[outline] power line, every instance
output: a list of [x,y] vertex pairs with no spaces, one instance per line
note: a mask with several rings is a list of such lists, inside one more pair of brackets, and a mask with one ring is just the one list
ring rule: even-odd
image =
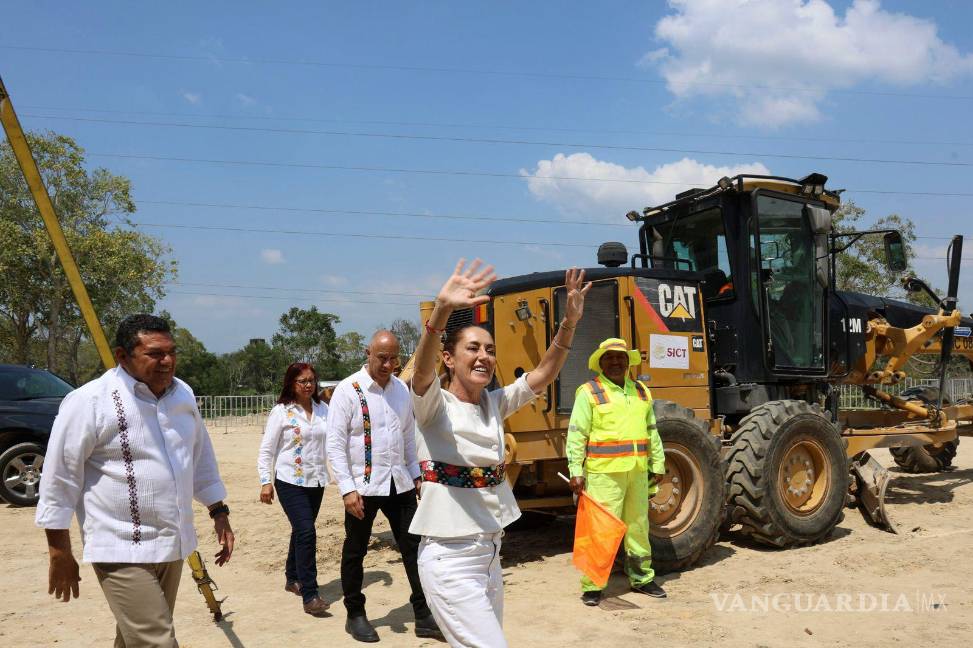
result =
[[162,122],[25,114],[24,117],[134,126],[148,126],[241,132],[358,137],[362,138],[500,145],[539,146],[566,148],[628,151],[761,158],[769,158],[898,165],[961,167],[972,167],[973,162],[966,162],[828,156],[744,151],[731,151],[591,143],[565,142],[411,134],[384,133],[358,131],[270,128],[250,126],[208,125],[180,122]]
[[[592,248],[593,244],[544,241],[513,241],[451,238],[398,235],[388,235],[357,233],[339,233],[303,230],[295,230],[197,225],[169,224],[126,221],[126,223],[134,226],[170,229],[184,229],[208,231],[229,231],[234,232],[297,235],[309,235],[327,237],[338,237],[395,240],[405,240],[431,242],[468,243],[502,245],[525,245]],[[939,257],[915,255],[912,258],[927,260],[943,260]],[[952,237],[924,236],[917,236],[916,239],[948,239]],[[323,290],[322,292],[344,292],[357,293],[362,291]],[[393,294],[412,295],[408,293],[373,293],[377,294]],[[241,288],[258,288],[255,286],[237,286]],[[963,258],[962,261],[973,261],[973,258]],[[202,286],[210,284],[194,284]]]
[[282,300],[292,302],[296,301],[321,303],[322,302],[348,304],[352,305],[361,304],[408,306],[416,306],[416,303],[404,302],[377,301],[359,300],[341,300],[321,298],[282,297],[262,295],[217,293],[207,292],[183,291],[178,291],[168,290],[165,294],[196,295],[201,296],[224,297],[251,299],[276,300]]
[[167,284],[172,285],[195,287],[202,287],[259,290],[263,290],[309,292],[332,293],[355,295],[382,295],[412,297],[423,297],[428,296],[428,293],[415,293],[380,291],[357,290],[320,289],[303,287],[267,286],[232,284],[197,282],[188,282],[174,281]]
[[169,229],[182,229],[206,231],[224,231],[254,233],[296,235],[307,235],[324,237],[378,239],[401,241],[406,240],[410,241],[484,244],[499,245],[534,245],[566,247],[593,248],[593,244],[541,241],[537,242],[527,241],[484,240],[400,235],[390,235],[355,233],[341,233],[301,230],[295,230],[194,225],[151,223],[130,221],[131,225],[142,227],[149,227]]
[[489,129],[524,131],[627,135],[722,139],[733,139],[777,141],[828,142],[866,144],[896,144],[942,146],[973,146],[973,142],[940,141],[934,140],[910,140],[867,138],[841,138],[786,136],[700,132],[653,131],[621,129],[576,128],[545,126],[436,122],[389,120],[351,120],[347,119],[295,116],[235,115],[226,114],[101,109],[82,107],[67,107],[22,104],[24,109],[88,112],[94,113],[176,117],[196,119],[223,119],[257,121],[357,124],[388,126]]
[[[696,185],[711,186],[712,179],[698,182],[653,180],[618,178],[601,178],[562,176],[528,176],[519,174],[463,170],[419,169],[384,167],[340,165],[328,165],[315,163],[255,161],[177,157],[156,155],[92,152],[87,154],[94,157],[211,164],[234,166],[249,166],[279,168],[294,168],[411,174],[424,175],[438,175],[546,180],[559,180],[585,182],[605,182],[631,184],[653,184],[679,186]],[[973,197],[973,193],[863,189],[854,189],[848,188],[847,192],[874,194],[951,197]]]
[[786,86],[766,84],[742,84],[711,82],[671,82],[658,79],[590,74],[575,74],[529,71],[525,70],[496,70],[472,68],[357,63],[287,59],[166,54],[110,50],[60,48],[8,45],[0,45],[0,49],[78,55],[107,56],[193,62],[208,62],[271,65],[286,65],[325,68],[340,68],[362,70],[380,70],[400,72],[415,72],[553,79],[618,82],[661,86],[712,87],[731,89],[770,90],[810,93],[825,92],[850,95],[965,100],[973,99],[972,95],[953,95],[836,89],[817,86]]
[[313,208],[302,208],[278,206],[236,204],[147,200],[138,199],[139,204],[230,209],[238,209],[264,211],[277,211],[301,213],[341,214],[354,215],[379,216],[455,220],[526,223],[533,224],[574,225],[620,227],[632,228],[632,223],[613,223],[590,221],[518,218],[499,216],[481,215],[434,214],[415,212]]
[[[382,216],[492,222],[509,222],[530,224],[575,225],[606,227],[617,227],[631,229],[635,226],[630,222],[613,223],[609,222],[548,219],[517,218],[491,215],[476,215],[437,214],[417,212],[403,212],[372,210],[335,209],[262,205],[155,200],[137,199],[139,205],[149,204],[154,205],[268,211],[278,211],[300,213],[342,214],[351,215]],[[953,236],[915,236],[919,239],[951,240]],[[967,233],[967,238],[973,235]]]

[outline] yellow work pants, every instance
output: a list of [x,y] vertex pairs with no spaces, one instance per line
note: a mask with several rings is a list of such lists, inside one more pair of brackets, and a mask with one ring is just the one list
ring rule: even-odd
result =
[[[643,470],[637,469],[619,473],[587,473],[585,487],[587,494],[627,524],[627,531],[624,538],[625,570],[632,586],[641,586],[654,580],[654,571],[651,565],[651,548],[649,540],[649,496],[648,473]],[[582,592],[601,590],[585,575],[581,580]]]

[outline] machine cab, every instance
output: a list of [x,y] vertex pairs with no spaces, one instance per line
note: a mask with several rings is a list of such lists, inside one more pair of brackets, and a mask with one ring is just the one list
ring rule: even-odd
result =
[[654,267],[681,268],[701,273],[705,278],[701,290],[706,306],[714,367],[734,375],[735,381],[760,383],[790,377],[826,376],[828,369],[828,299],[830,282],[829,239],[832,212],[838,205],[837,195],[824,191],[824,177],[816,174],[800,181],[752,176],[725,177],[718,186],[705,190],[694,189],[678,195],[673,202],[634,215],[640,220],[641,263]]

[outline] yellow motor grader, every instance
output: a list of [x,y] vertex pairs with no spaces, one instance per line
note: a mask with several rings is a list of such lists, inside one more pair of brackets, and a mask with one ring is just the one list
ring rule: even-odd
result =
[[[597,254],[601,267],[586,270],[593,283],[569,358],[559,378],[536,402],[507,419],[508,476],[523,509],[555,509],[572,506],[572,497],[557,473],[565,470],[566,430],[577,387],[591,377],[586,365],[588,354],[606,337],[622,337],[643,354],[635,375],[651,388],[666,459],[666,476],[649,506],[654,561],[662,570],[690,566],[717,539],[721,526],[740,525],[744,533],[763,543],[783,548],[813,543],[830,535],[848,502],[858,503],[874,523],[892,529],[881,502],[889,475],[867,452],[873,448],[891,448],[898,463],[910,470],[946,469],[954,455],[962,420],[973,419],[973,406],[948,406],[932,391],[913,398],[894,397],[885,390],[906,378],[902,367],[914,353],[938,354],[945,368],[952,351],[973,357],[972,321],[955,310],[962,237],[953,239],[948,294],[943,300],[918,279],[906,279],[906,289],[930,293],[940,309],[835,289],[835,255],[866,235],[883,235],[890,271],[906,269],[905,247],[898,231],[835,233],[831,221],[840,197],[825,187],[826,176],[813,174],[801,179],[746,175],[721,179],[715,187],[682,192],[671,202],[627,215],[638,227],[639,252],[630,257],[623,243],[604,243]],[[565,304],[563,269],[502,279],[489,286],[490,304],[452,314],[447,328],[473,322],[491,330],[497,342],[497,380],[506,385],[537,364],[553,338]],[[840,406],[840,385],[856,385],[883,407],[872,410],[843,410]],[[429,301],[419,307],[424,320],[433,306]]]

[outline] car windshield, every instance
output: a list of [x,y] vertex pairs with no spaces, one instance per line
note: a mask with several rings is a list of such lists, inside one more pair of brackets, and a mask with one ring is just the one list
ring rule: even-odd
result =
[[60,398],[65,396],[74,389],[71,385],[50,372],[26,367],[2,367],[0,371],[0,400],[28,400],[42,398]]

